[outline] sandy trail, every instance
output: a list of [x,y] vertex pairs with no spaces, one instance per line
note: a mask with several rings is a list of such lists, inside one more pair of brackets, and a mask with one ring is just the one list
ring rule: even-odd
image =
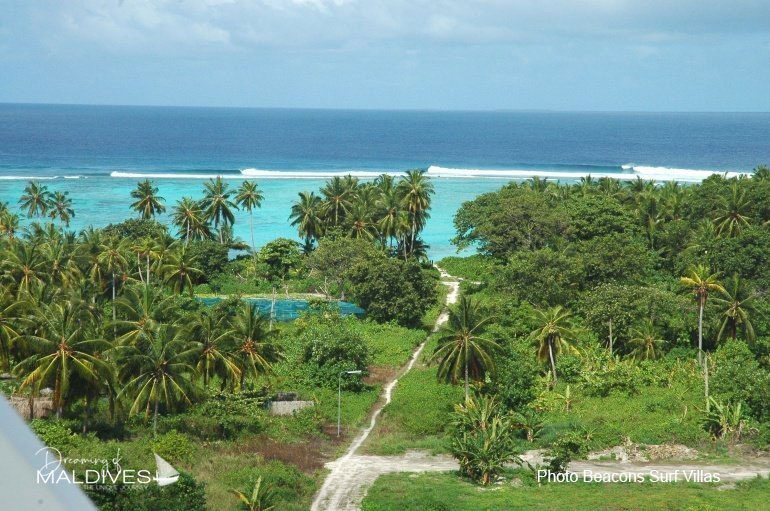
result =
[[[376,456],[355,454],[374,428],[382,410],[391,400],[393,390],[399,378],[411,370],[425,346],[427,341],[417,347],[401,375],[387,384],[383,393],[384,398],[375,407],[368,427],[359,434],[343,456],[325,465],[331,470],[311,506],[311,511],[358,511],[367,491],[380,475],[395,472],[441,472],[459,470],[457,462],[449,455],[432,455],[424,451],[414,450],[400,456]],[[671,479],[676,474],[679,481],[683,480],[683,471],[699,470],[720,475],[721,482],[728,483],[770,474],[770,459],[756,458],[741,464],[722,465],[693,462],[647,462],[643,463],[608,461],[577,461],[570,464],[567,470],[581,474],[587,469],[596,474],[615,474],[635,472],[648,475],[653,469]],[[447,305],[456,303],[459,295],[459,280],[444,280],[443,284],[451,288],[446,300]],[[523,454],[520,458],[534,465],[543,463],[543,450],[532,450]],[[436,321],[434,331],[438,330],[449,318],[446,309]],[[443,278],[448,279],[454,278],[439,269]]]
[[[373,410],[369,426],[356,437],[344,455],[336,460],[325,465],[332,471],[325,480],[311,506],[311,511],[357,511],[367,490],[379,475],[389,472],[398,471],[402,463],[406,471],[453,470],[456,464],[452,459],[439,459],[419,453],[409,453],[404,456],[393,457],[371,456],[361,456],[354,454],[371,433],[382,410],[391,401],[393,390],[399,378],[411,370],[427,343],[427,338],[413,353],[406,367],[399,376],[390,381],[384,388],[383,397]],[[459,295],[459,280],[447,280],[441,282],[450,288],[446,300],[446,306],[456,303]],[[448,319],[448,311],[444,310],[437,319],[433,331],[437,331]],[[442,279],[453,279],[446,272],[439,268]]]

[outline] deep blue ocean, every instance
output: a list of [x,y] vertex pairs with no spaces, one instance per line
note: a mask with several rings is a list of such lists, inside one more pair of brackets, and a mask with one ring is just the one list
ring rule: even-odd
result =
[[[77,213],[71,228],[80,229],[91,224],[100,226],[130,217],[130,191],[140,178],[153,177],[169,208],[182,196],[200,197],[203,179],[219,174],[231,179],[234,187],[245,177],[257,180],[266,197],[256,216],[257,245],[279,236],[297,237],[287,220],[290,206],[300,190],[317,190],[330,175],[347,172],[367,178],[382,172],[398,173],[410,168],[428,168],[436,189],[431,218],[423,234],[435,259],[456,253],[449,241],[454,234],[452,216],[462,202],[497,188],[510,179],[525,179],[535,174],[566,182],[590,175],[696,182],[714,172],[744,173],[760,163],[770,163],[770,113],[595,113],[373,111],[31,105],[0,104],[0,199],[15,209],[27,179],[45,180],[50,190],[69,190]],[[236,234],[249,241],[247,215],[242,213],[237,216]]]

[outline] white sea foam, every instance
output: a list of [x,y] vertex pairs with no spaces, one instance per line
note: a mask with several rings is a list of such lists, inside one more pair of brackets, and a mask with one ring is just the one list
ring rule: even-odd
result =
[[[434,166],[428,167],[428,175],[441,178],[497,178],[520,179],[539,177],[554,179],[577,179],[590,175],[595,178],[608,177],[623,180],[634,180],[638,177],[647,180],[667,181],[672,180],[688,182],[699,182],[713,174],[722,172],[711,170],[670,168],[666,167],[637,166],[630,164],[621,165],[623,172],[593,171],[565,171],[542,169],[481,169],[449,168]],[[746,173],[744,172],[725,172],[727,178],[736,177]]]
[[[576,180],[589,175],[595,178],[609,177],[624,180],[634,180],[638,177],[647,180],[666,181],[673,180],[685,182],[699,182],[713,174],[723,172],[712,170],[643,166],[631,164],[622,164],[619,171],[597,170],[517,169],[487,169],[451,168],[432,165],[426,170],[429,176],[437,178],[460,178],[523,179],[531,178],[536,176],[556,180]],[[156,173],[113,171],[110,175],[117,178],[182,179],[207,179],[219,177],[227,179],[257,178],[264,179],[326,179],[334,177],[343,177],[349,175],[363,179],[373,179],[383,174],[402,176],[404,171],[342,170],[338,171],[318,170],[272,170],[252,168],[246,168],[237,173],[174,173],[162,172]],[[745,172],[728,171],[724,173],[728,178],[740,176]],[[35,179],[26,177],[18,179]]]

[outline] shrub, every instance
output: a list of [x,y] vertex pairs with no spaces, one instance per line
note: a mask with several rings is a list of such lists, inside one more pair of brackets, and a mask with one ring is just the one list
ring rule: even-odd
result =
[[366,316],[381,322],[394,321],[405,326],[418,326],[423,315],[437,299],[436,280],[429,271],[423,271],[418,263],[412,260],[406,261],[382,255],[359,263],[350,271],[350,279],[352,283],[351,293],[355,302],[366,310]]
[[149,238],[157,240],[169,237],[168,229],[165,225],[155,220],[149,219],[129,219],[122,222],[114,224],[110,224],[103,229],[103,233],[108,236],[113,236],[119,239],[125,239],[138,240],[144,238]]
[[170,511],[206,511],[206,502],[204,484],[197,481],[190,475],[182,471],[177,482],[167,486],[161,487],[156,484],[138,485],[113,485],[109,484],[86,487],[86,494],[101,511],[153,511],[157,510]]
[[159,435],[153,440],[152,445],[153,452],[172,462],[176,462],[189,460],[192,456],[195,450],[195,446],[187,435],[180,433],[175,430]]
[[262,407],[264,397],[254,392],[240,392],[236,393],[216,392],[205,401],[192,407],[185,413],[163,418],[160,423],[160,429],[170,433],[175,430],[203,439],[233,439],[244,433],[257,433],[263,431],[267,420],[266,413]]
[[[303,365],[303,375],[306,383],[312,386],[318,386],[337,389],[339,374],[343,371],[361,369],[366,371],[369,361],[369,351],[360,333],[353,331],[345,321],[341,321],[338,314],[330,315],[327,319],[319,314],[314,319],[310,325],[303,333],[300,339],[302,348],[301,361]],[[362,375],[348,375],[342,379],[342,387],[347,390],[360,390],[362,386]]]
[[568,465],[572,459],[586,455],[588,451],[588,446],[584,432],[574,431],[568,431],[559,435],[549,451],[549,455],[551,458],[549,462],[549,471],[556,473],[561,473],[566,471]]
[[50,419],[34,419],[29,423],[30,427],[45,445],[57,449],[64,455],[70,449],[78,444],[79,438],[70,428],[71,424],[69,421]]
[[747,405],[752,416],[761,421],[770,418],[770,402],[767,398],[770,393],[770,372],[761,368],[747,344],[741,341],[728,341],[718,348],[712,358],[713,368],[711,376],[710,386],[712,395],[721,401],[735,403],[742,402]]
[[460,405],[456,405],[452,420],[454,431],[450,448],[452,455],[458,460],[462,474],[484,485],[490,484],[495,478],[516,455],[512,433],[513,427],[509,416],[503,412],[503,408],[494,397],[484,396],[473,396]]
[[196,267],[202,271],[205,283],[215,274],[222,272],[228,261],[228,247],[213,240],[193,240],[188,243],[188,250],[191,257],[196,259]]

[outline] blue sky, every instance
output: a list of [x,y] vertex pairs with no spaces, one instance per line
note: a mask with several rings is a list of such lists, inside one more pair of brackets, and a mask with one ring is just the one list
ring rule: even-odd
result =
[[351,108],[751,111],[770,111],[770,0],[151,0],[0,0],[0,102]]

